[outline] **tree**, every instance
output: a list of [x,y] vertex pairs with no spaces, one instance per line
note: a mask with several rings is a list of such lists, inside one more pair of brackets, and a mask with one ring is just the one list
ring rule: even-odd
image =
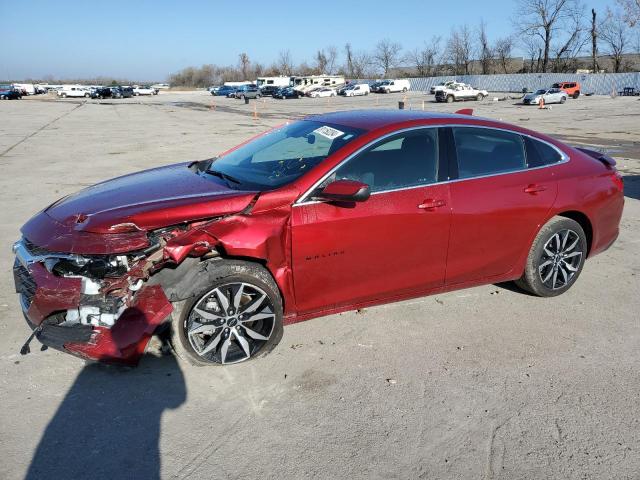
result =
[[406,61],[414,65],[418,76],[430,76],[434,75],[439,60],[438,55],[441,50],[440,45],[441,37],[437,36],[433,36],[429,43],[425,42],[423,48],[421,49],[416,48],[407,54]]
[[622,8],[624,13],[622,18],[630,27],[634,27],[636,24],[640,23],[640,0],[617,0],[617,2]]
[[402,46],[398,43],[392,41],[388,39],[382,39],[376,46],[372,58],[373,62],[382,70],[384,76],[387,76],[389,70],[397,65],[401,57]]
[[529,60],[529,66],[524,69],[530,73],[534,72],[538,72],[541,70],[542,60],[542,50],[543,52],[542,41],[538,37],[532,36],[526,36],[521,39],[521,42],[527,53],[527,57]]
[[291,59],[291,55],[289,50],[283,50],[279,52],[278,59],[277,64],[278,62],[278,68],[281,75],[290,76],[293,72],[293,64]]
[[503,73],[508,73],[508,64],[512,54],[513,46],[513,37],[506,37],[496,40],[493,49],[494,55]]
[[327,63],[326,68],[326,73],[331,74],[335,73],[336,64],[338,56],[338,49],[334,46],[329,46],[326,50]]
[[592,52],[592,69],[593,73],[597,73],[599,70],[597,59],[597,23],[596,19],[597,15],[595,9],[591,10],[592,15],[591,30]]
[[318,50],[316,54],[316,73],[320,74],[324,74],[326,72],[328,61],[327,55],[325,54],[324,50]]
[[472,52],[472,45],[471,32],[467,25],[452,30],[448,41],[447,50],[447,55],[449,63],[453,65],[454,75],[470,74],[470,68]]
[[554,72],[564,73],[577,69],[577,58],[580,53],[588,41],[582,22],[582,16],[580,10],[574,10],[571,22],[567,21],[565,25],[565,33],[569,36],[565,36],[563,42],[555,44],[553,48],[555,56],[553,63]]
[[349,77],[352,78],[354,77],[353,54],[352,48],[350,43],[346,43],[344,48],[345,50],[346,62],[346,72]]
[[492,62],[494,55],[494,53],[490,47],[486,32],[486,23],[482,20],[478,29],[478,56],[480,63],[482,74],[487,74],[491,73]]
[[242,76],[242,80],[247,80],[249,75],[249,70],[250,62],[249,58],[247,54],[243,52],[239,54],[239,65]]
[[624,14],[620,12],[615,12],[608,11],[605,19],[600,28],[600,38],[606,46],[608,54],[613,62],[614,72],[619,73],[622,66],[623,56],[626,51],[630,41],[628,24],[624,20]]
[[572,19],[575,12],[579,9],[578,0],[519,0],[516,12],[516,25],[520,34],[539,37],[542,41],[543,45],[542,66],[542,72],[548,72],[551,46],[557,32],[560,30],[567,19]]

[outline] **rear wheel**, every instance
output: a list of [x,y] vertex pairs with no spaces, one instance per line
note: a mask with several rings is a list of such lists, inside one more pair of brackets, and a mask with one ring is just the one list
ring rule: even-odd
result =
[[455,98],[451,95],[448,95],[446,98],[446,102],[449,103],[453,103],[454,99]]
[[560,100],[560,103],[563,104],[565,103],[566,99],[563,95]]
[[477,102],[478,101],[482,101],[484,97],[483,96],[482,94],[478,94],[476,97]]
[[574,220],[562,217],[555,217],[542,227],[535,239],[528,256],[523,276],[516,282],[518,286],[536,295],[544,297],[550,297],[562,294],[574,284],[581,272],[587,253],[587,243],[586,236],[581,226]]
[[580,95],[580,93],[581,92],[577,91],[573,94],[573,99],[577,99]]
[[282,336],[282,303],[277,286],[268,271],[259,265],[243,261],[215,260],[198,265],[203,271],[202,280],[190,287],[192,297],[184,304],[179,312],[174,312],[171,343],[178,356],[194,365],[222,365],[238,363],[267,354],[278,344]]
[[406,93],[407,92],[407,88],[405,86],[402,90],[403,93]]

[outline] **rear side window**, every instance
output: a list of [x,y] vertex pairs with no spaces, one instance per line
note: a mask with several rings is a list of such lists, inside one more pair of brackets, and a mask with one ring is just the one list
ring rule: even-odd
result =
[[528,137],[524,137],[524,143],[525,141],[527,165],[529,169],[553,164],[560,162],[562,158],[561,154],[555,149],[546,143],[538,141]]
[[522,170],[526,168],[524,148],[521,135],[488,128],[454,127],[453,132],[455,141],[458,164],[458,172],[459,178],[470,178],[487,175]]

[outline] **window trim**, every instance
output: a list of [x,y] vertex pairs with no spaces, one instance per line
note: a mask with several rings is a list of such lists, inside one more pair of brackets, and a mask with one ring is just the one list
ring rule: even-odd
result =
[[[449,129],[449,142],[446,158],[443,156],[443,152],[439,149],[438,169],[447,169],[449,175],[448,180],[444,180],[422,185],[373,192],[371,196],[380,194],[425,187],[433,185],[439,185],[467,181],[471,181],[479,179],[512,174],[541,169],[554,167],[570,162],[570,157],[554,144],[533,135],[504,128],[480,125],[451,123],[451,124],[426,125],[410,127],[390,132],[367,143],[348,156],[321,177],[293,203],[292,207],[326,202],[309,199],[315,189],[345,163],[379,141],[400,133],[428,128]],[[455,150],[455,140],[453,136],[453,127],[464,127],[479,128],[503,131],[525,137],[544,143],[557,151],[561,157],[561,161],[552,164],[506,172],[502,172],[467,178],[459,178],[457,167],[457,154]],[[440,131],[437,136],[440,138]]]

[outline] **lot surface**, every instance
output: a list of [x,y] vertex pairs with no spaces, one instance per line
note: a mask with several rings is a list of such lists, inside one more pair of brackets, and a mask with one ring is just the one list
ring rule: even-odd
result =
[[490,285],[317,319],[287,327],[280,348],[262,360],[229,368],[193,368],[171,357],[146,356],[137,369],[127,370],[89,364],[55,351],[40,352],[36,341],[28,357],[17,354],[28,333],[13,292],[11,243],[19,237],[19,227],[34,213],[63,195],[110,177],[172,162],[210,157],[266,128],[307,113],[356,108],[397,108],[398,95],[337,99],[267,100],[248,105],[232,99],[214,99],[203,92],[163,93],[156,97],[114,101],[55,100],[45,97],[0,103],[0,406],[0,451],[2,478],[181,479],[246,478],[361,478],[640,479],[640,153],[640,101],[633,98],[584,97],[549,110],[518,106],[515,100],[447,105],[432,103],[432,97],[413,92],[406,100],[410,108],[450,111],[472,106],[478,115],[509,121],[581,144],[606,148],[616,156],[626,181],[626,202],[620,237],[610,250],[588,261],[579,281],[568,293],[552,300],[528,296],[507,285]]

